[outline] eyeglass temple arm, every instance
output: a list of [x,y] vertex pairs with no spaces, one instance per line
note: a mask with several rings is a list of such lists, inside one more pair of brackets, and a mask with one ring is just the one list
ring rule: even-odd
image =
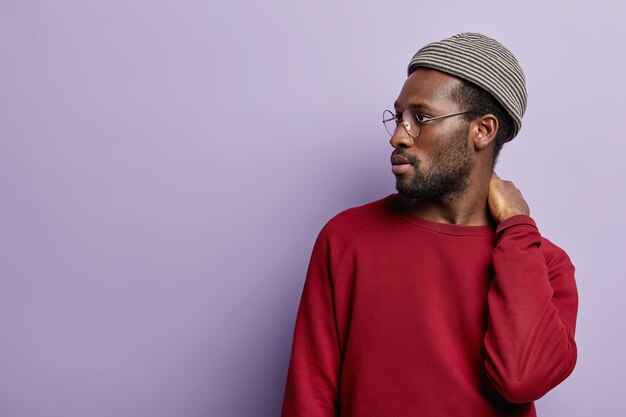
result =
[[459,112],[451,114],[439,116],[431,117],[424,117],[424,120],[421,121],[424,122],[436,120],[454,116],[468,113],[469,111],[470,110],[467,111]]

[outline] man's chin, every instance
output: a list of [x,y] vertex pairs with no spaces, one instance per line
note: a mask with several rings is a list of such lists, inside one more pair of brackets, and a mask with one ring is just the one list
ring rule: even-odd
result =
[[459,193],[439,188],[427,188],[421,187],[414,181],[410,181],[405,179],[397,178],[396,181],[396,189],[399,194],[405,197],[413,199],[438,201],[453,198]]
[[400,178],[396,178],[396,189],[399,194],[405,197],[410,198],[423,198],[421,191],[410,182],[405,179]]

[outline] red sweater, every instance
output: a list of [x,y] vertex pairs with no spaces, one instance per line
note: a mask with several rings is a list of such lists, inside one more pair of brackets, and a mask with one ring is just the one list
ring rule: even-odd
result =
[[534,401],[565,379],[573,370],[577,357],[574,336],[577,309],[577,295],[573,267],[565,252],[540,235],[533,220],[521,214],[499,224],[496,230],[491,226],[463,226],[431,222],[397,210],[398,194],[393,194],[381,200],[342,212],[325,225],[315,243],[299,306],[281,417],[354,417],[535,416]]

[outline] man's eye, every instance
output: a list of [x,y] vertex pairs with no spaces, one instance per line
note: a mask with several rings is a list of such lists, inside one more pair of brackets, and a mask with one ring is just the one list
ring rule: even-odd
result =
[[395,118],[397,122],[401,122],[402,120],[402,116],[403,118],[402,114],[398,113],[396,113],[395,116]]
[[422,114],[415,114],[415,119],[416,117],[417,122],[421,123],[422,122],[427,118],[427,116]]

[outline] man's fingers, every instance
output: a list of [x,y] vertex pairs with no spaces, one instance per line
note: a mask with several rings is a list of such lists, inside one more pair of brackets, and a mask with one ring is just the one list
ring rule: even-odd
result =
[[521,191],[517,188],[513,182],[507,180],[503,180],[493,171],[489,188],[488,204],[492,214],[496,221],[500,222],[516,214],[525,214],[529,215],[530,211],[528,206],[522,195]]

